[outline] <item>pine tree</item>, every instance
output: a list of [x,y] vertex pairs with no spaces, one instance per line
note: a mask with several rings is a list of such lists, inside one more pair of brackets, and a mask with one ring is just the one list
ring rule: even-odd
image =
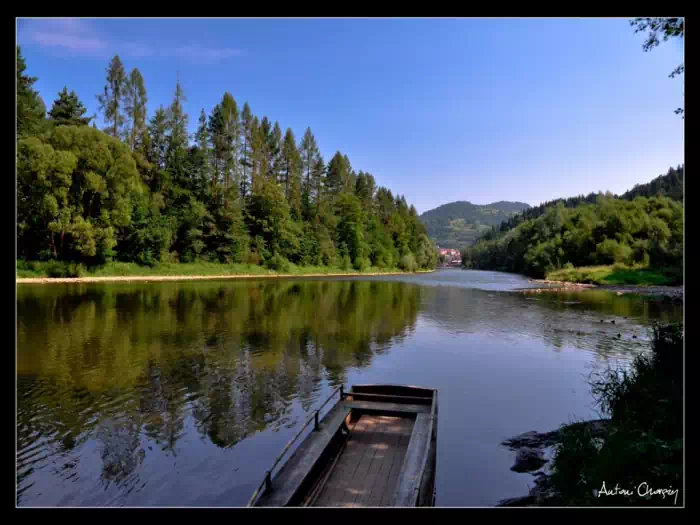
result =
[[327,180],[328,191],[333,195],[336,195],[344,191],[349,177],[346,161],[347,157],[342,155],[338,150],[328,163]]
[[31,77],[25,74],[26,67],[26,63],[21,54],[20,46],[16,47],[16,56],[17,78],[16,82],[17,92],[17,132],[18,136],[30,135],[37,131],[43,124],[45,117],[46,108],[37,91],[32,88],[37,79],[36,77]]
[[125,86],[125,92],[124,109],[129,121],[128,139],[128,143],[133,151],[143,150],[143,138],[146,132],[146,127],[147,111],[146,107],[147,101],[147,95],[143,78],[139,70],[135,67],[130,73]]
[[[210,137],[207,122],[207,116],[205,110],[202,108],[199,119],[199,125],[194,137],[197,144],[198,150],[201,160],[200,168],[198,176],[202,182],[207,183],[209,182],[210,165],[210,149],[209,145],[210,141]],[[212,189],[215,185],[215,179],[211,181],[212,183]]]
[[343,162],[344,166],[342,184],[342,190],[346,192],[353,192],[354,190],[357,176],[352,168],[348,155],[343,155]]
[[59,96],[53,103],[51,110],[48,115],[50,120],[56,125],[72,125],[79,126],[88,125],[92,117],[82,117],[87,110],[79,100],[75,91],[68,92],[67,87],[64,87]]
[[224,151],[225,147],[223,133],[224,124],[223,113],[221,108],[221,104],[217,104],[213,109],[209,118],[207,130],[212,152],[212,187],[213,191],[223,180],[224,162]]
[[302,199],[304,209],[308,211],[310,209],[312,196],[312,172],[318,157],[320,156],[320,152],[313,134],[309,126],[306,130],[299,147],[301,157],[303,182]]
[[301,182],[300,178],[301,160],[296,144],[295,137],[291,128],[287,128],[284,138],[282,148],[282,178],[284,182],[284,193],[294,216],[299,217],[301,209]]
[[312,203],[315,203],[316,215],[320,214],[320,208],[322,203],[326,174],[326,166],[324,162],[323,157],[319,154],[313,166],[311,175],[313,188],[312,199]]
[[368,209],[371,207],[374,194],[376,190],[376,184],[374,178],[371,174],[360,171],[357,176],[355,187],[355,193],[363,204],[364,209]]
[[105,122],[113,123],[104,130],[116,138],[120,137],[120,129],[124,121],[124,117],[122,113],[123,107],[123,99],[125,94],[126,76],[124,66],[117,54],[112,59],[107,69],[107,82],[104,88],[104,93],[97,96],[100,109],[103,113]]
[[241,114],[241,122],[240,131],[242,140],[241,157],[240,162],[242,167],[241,178],[241,196],[245,197],[250,190],[251,180],[251,170],[252,166],[251,157],[252,130],[253,116],[249,105],[245,101]]
[[269,179],[274,182],[279,184],[282,170],[282,158],[281,154],[282,144],[282,131],[279,122],[275,121],[271,134],[269,144],[268,146],[270,155]]
[[227,189],[233,184],[236,188],[236,194],[238,194],[240,186],[240,172],[237,160],[240,148],[240,117],[237,104],[234,98],[230,93],[226,92],[221,103],[223,130],[222,128],[224,171],[225,169],[224,184]]
[[148,130],[150,145],[148,156],[148,161],[158,169],[163,169],[166,165],[166,156],[168,149],[168,145],[169,123],[168,114],[164,107],[160,106],[154,114],[149,123]]
[[250,182],[252,193],[256,192],[259,187],[261,180],[267,172],[267,160],[265,136],[258,118],[256,115],[251,124],[251,146],[250,150],[251,172],[251,178]]
[[168,144],[169,153],[172,155],[188,146],[189,140],[187,131],[188,119],[188,115],[184,112],[183,103],[186,99],[179,80],[177,80],[176,87],[174,98],[168,110],[168,115],[170,132]]

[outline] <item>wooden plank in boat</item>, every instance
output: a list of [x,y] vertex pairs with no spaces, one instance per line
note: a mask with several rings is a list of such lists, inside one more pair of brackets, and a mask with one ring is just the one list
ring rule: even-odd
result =
[[399,403],[372,402],[368,401],[345,401],[345,406],[364,411],[370,411],[392,413],[430,413],[431,409],[431,406]]
[[295,494],[325,450],[349,413],[352,409],[339,402],[319,424],[319,430],[311,432],[281,469],[277,476],[272,481],[272,489],[263,493],[259,501],[258,506],[285,506]]
[[422,471],[424,467],[424,458],[428,450],[428,445],[430,438],[430,429],[431,418],[430,414],[419,414],[416,419],[408,446],[399,478],[400,482],[394,494],[392,506],[402,507],[415,505]]

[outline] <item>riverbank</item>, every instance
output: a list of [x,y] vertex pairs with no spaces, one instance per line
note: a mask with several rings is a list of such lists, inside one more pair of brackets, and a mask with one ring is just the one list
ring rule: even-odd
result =
[[684,286],[638,285],[622,285],[579,283],[546,279],[542,280],[534,279],[530,279],[529,282],[542,285],[541,287],[531,288],[526,288],[515,290],[519,293],[530,294],[534,294],[546,292],[555,292],[565,290],[576,291],[593,289],[614,292],[618,295],[629,294],[639,295],[651,297],[666,298],[683,301],[684,297]]
[[548,272],[545,279],[552,281],[604,285],[633,286],[678,286],[683,284],[683,269],[667,267],[650,267],[646,265],[635,265],[613,264],[570,268],[564,268]]
[[609,369],[590,383],[597,403],[610,418],[606,419],[573,423],[551,432],[539,433],[531,431],[504,441],[502,445],[517,453],[511,470],[521,473],[532,473],[535,477],[534,485],[526,496],[502,500],[499,506],[528,506],[673,505],[683,504],[683,329],[680,324],[654,328],[651,352],[638,355],[629,368]]
[[[276,271],[255,265],[227,265],[214,263],[168,264],[161,264],[154,267],[140,266],[133,263],[113,263],[90,270],[82,270],[76,275],[67,275],[56,272],[53,276],[51,267],[34,263],[18,263],[16,284],[81,283],[108,282],[139,282],[230,279],[283,278],[300,277],[336,277],[359,276],[396,275],[407,273],[397,268],[386,269],[370,268],[364,271],[346,270],[335,267],[303,267],[290,265],[283,271]],[[426,273],[434,270],[418,270],[414,273]]]

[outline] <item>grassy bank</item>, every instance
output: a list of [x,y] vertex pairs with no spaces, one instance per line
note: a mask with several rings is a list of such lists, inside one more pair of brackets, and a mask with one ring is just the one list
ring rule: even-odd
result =
[[[588,425],[571,425],[562,429],[553,464],[553,472],[547,484],[558,494],[547,503],[558,505],[683,505],[683,332],[680,324],[654,328],[653,351],[636,357],[629,369],[611,369],[597,377],[592,384],[594,393],[603,411],[611,418],[603,437],[593,436]],[[650,490],[667,489],[678,493],[648,495]],[[631,492],[627,494],[615,493],[615,486]]]
[[604,285],[629,285],[668,286],[679,285],[683,283],[682,270],[662,268],[658,269],[641,266],[628,266],[616,264],[605,266],[595,266],[572,268],[566,268],[549,272],[546,277],[547,280]]
[[17,261],[17,278],[54,278],[77,277],[139,277],[146,276],[150,277],[169,276],[217,276],[254,275],[267,276],[283,274],[288,275],[316,275],[345,274],[352,275],[386,273],[399,273],[403,271],[398,268],[385,268],[369,267],[361,271],[352,269],[329,266],[298,266],[291,263],[286,263],[275,269],[249,264],[228,264],[201,262],[193,263],[161,263],[154,266],[143,266],[135,263],[111,262],[99,267],[90,268],[73,263],[65,263],[53,261],[43,262],[36,262]]

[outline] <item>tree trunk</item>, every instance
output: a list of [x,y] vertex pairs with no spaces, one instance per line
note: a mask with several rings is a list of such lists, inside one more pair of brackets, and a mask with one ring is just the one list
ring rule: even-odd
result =
[[50,242],[53,256],[55,257],[53,258],[57,258],[57,253],[55,244],[54,239],[54,233],[52,230],[50,237]]

